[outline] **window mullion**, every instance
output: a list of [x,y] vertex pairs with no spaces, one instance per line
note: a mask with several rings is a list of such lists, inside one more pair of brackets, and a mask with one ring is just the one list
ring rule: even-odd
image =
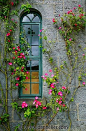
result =
[[30,95],[31,93],[31,60],[30,62]]

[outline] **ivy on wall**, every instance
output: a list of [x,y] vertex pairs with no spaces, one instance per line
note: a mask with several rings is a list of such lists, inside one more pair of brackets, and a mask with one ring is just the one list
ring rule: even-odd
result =
[[[69,115],[70,107],[70,103],[74,100],[74,96],[79,87],[83,84],[84,87],[85,83],[84,79],[85,73],[85,69],[83,72],[83,68],[86,63],[86,59],[85,48],[83,49],[83,53],[80,60],[79,60],[78,55],[77,56],[78,51],[76,47],[75,35],[85,27],[86,20],[85,17],[85,13],[82,8],[81,5],[78,5],[78,9],[74,7],[74,9],[69,11],[62,17],[61,16],[61,20],[60,24],[56,19],[53,19],[53,23],[58,25],[60,34],[62,35],[65,41],[65,42],[67,53],[70,63],[71,68],[69,68],[68,64],[64,60],[64,64],[59,66],[58,68],[55,64],[56,67],[49,70],[49,73],[47,72],[42,76],[43,80],[47,83],[49,90],[48,94],[50,95],[50,102],[45,105],[44,106],[41,100],[37,97],[34,98],[36,99],[32,102],[34,106],[30,106],[24,101],[23,101],[21,106],[17,105],[19,104],[13,100],[12,92],[17,89],[24,88],[23,83],[28,76],[29,71],[27,71],[25,66],[27,61],[26,59],[26,55],[28,55],[27,48],[30,47],[29,45],[21,35],[22,31],[20,35],[20,43],[15,43],[14,40],[14,34],[17,27],[17,23],[14,19],[10,19],[12,15],[17,15],[18,17],[18,12],[21,10],[13,10],[12,8],[18,6],[19,2],[20,1],[16,0],[13,3],[11,0],[5,1],[0,0],[1,11],[0,12],[0,18],[2,22],[4,22],[5,28],[4,26],[5,33],[3,47],[4,45],[4,56],[3,60],[0,60],[1,63],[0,68],[0,72],[2,72],[5,76],[5,81],[6,87],[3,88],[0,81],[0,91],[2,95],[2,99],[0,99],[0,102],[3,106],[3,110],[0,119],[1,128],[7,131],[11,131],[9,116],[8,111],[8,94],[9,92],[12,100],[11,106],[12,105],[19,117],[22,122],[22,131],[28,130],[28,129],[31,125],[34,131],[33,127],[34,125],[36,131],[36,127],[39,120],[45,117],[42,116],[46,116],[48,112],[53,112],[53,114],[50,119],[46,125],[47,127],[51,122],[60,110],[60,112],[64,111],[68,111],[68,115],[70,120],[70,125],[68,131],[70,131],[71,123],[71,119]],[[70,92],[69,89],[71,83],[74,78],[74,73],[76,68],[79,70],[79,74],[77,79],[78,81],[78,85],[75,89],[72,95],[70,100],[66,104],[66,99]],[[20,9],[27,11],[29,11],[29,8],[31,8],[31,5],[27,3],[26,5],[22,4]],[[46,50],[48,49],[43,49],[43,52],[48,54],[49,56],[48,58],[52,66],[53,59],[50,54],[50,52]],[[47,41],[47,37],[45,34],[44,38],[45,42]],[[15,131],[19,128],[20,125],[19,125],[15,127]],[[21,113],[23,113],[25,119],[22,118]],[[77,67],[78,59],[80,62],[80,63]],[[75,55],[74,55],[72,51],[73,51],[74,49]],[[9,80],[10,82],[10,88],[9,85]],[[20,44],[22,45],[20,49]],[[4,94],[4,90],[6,91]],[[5,114],[4,112],[5,109]],[[43,128],[42,131],[44,130]]]

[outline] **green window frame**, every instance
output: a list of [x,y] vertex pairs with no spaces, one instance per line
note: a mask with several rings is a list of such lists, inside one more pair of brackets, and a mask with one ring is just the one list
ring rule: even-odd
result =
[[29,57],[29,61],[28,59],[26,68],[29,72],[29,79],[24,82],[24,85],[28,88],[28,92],[27,90],[26,92],[24,88],[21,88],[19,91],[19,98],[34,98],[35,96],[39,96],[37,97],[42,98],[42,77],[41,79],[42,73],[42,48],[39,46],[42,45],[42,38],[41,40],[39,36],[41,36],[41,31],[40,31],[42,28],[42,19],[41,14],[37,11],[30,11],[28,14],[27,12],[22,15],[20,19],[20,32],[22,28],[25,32],[27,42],[29,43],[31,48],[29,50],[29,56],[26,56],[27,58]]

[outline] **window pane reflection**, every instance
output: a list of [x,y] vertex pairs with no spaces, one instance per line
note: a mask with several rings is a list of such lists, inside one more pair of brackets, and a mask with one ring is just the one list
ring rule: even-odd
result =
[[31,30],[31,25],[23,25],[23,32],[26,38],[26,40],[29,44],[30,42],[30,35],[31,31],[30,28]]
[[39,25],[32,25],[32,29],[34,33],[35,31],[35,34],[33,35],[38,36],[39,32]]
[[38,16],[36,16],[33,20],[33,22],[40,22],[40,20]]
[[31,90],[31,94],[39,94],[39,84],[32,84],[31,87],[32,87]]
[[33,19],[34,15],[35,14],[27,14],[27,15],[30,19],[31,21]]
[[27,62],[26,69],[29,70],[39,70],[39,60],[28,60]]
[[30,94],[30,84],[24,84],[25,88],[23,88],[23,94]]
[[39,43],[39,37],[35,36],[33,36],[32,39],[32,45],[38,45]]
[[22,22],[30,22],[29,18],[26,16],[24,16],[22,20]]
[[39,56],[39,46],[31,46],[31,55],[34,56]]
[[[31,75],[31,79],[35,79],[33,80],[38,79],[37,81],[38,83],[39,77],[39,72],[32,72]],[[35,80],[34,82],[36,82]]]
[[39,70],[39,61],[37,60],[38,61],[34,60],[32,61],[31,62],[31,70]]

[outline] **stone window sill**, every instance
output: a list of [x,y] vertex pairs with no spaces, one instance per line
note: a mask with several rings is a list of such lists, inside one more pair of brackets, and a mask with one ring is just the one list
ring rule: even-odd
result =
[[[34,99],[30,99],[18,98],[20,99],[16,99],[15,102],[17,102],[20,107],[23,101],[24,101],[29,105],[33,105],[33,103]],[[41,98],[38,99],[43,102],[41,103],[44,105],[46,105],[47,101],[45,97]]]

